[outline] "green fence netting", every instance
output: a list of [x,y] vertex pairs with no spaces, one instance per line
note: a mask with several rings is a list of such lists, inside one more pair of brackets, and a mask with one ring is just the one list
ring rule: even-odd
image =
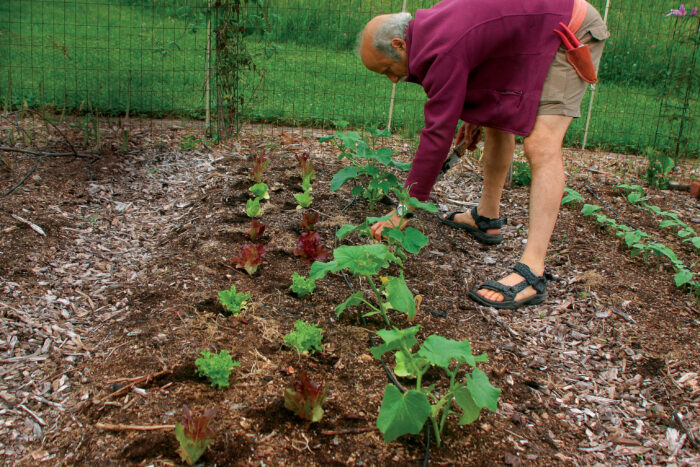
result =
[[[390,81],[365,70],[353,50],[357,33],[374,14],[402,11],[402,0],[297,0],[241,1],[238,39],[254,60],[255,69],[239,73],[234,109],[217,86],[223,78],[218,75],[216,33],[231,16],[222,12],[227,0],[0,0],[0,110],[7,111],[25,106],[75,112],[95,111],[104,116],[176,117],[205,120],[210,106],[214,126],[223,106],[243,121],[335,128],[348,124],[357,127],[387,125],[392,88]],[[605,17],[612,34],[606,45],[585,138],[587,146],[623,152],[657,152],[687,157],[700,156],[698,45],[700,41],[699,16],[692,16],[692,5],[686,5],[686,16],[665,16],[678,5],[675,1],[591,0]],[[407,136],[417,136],[422,126],[424,94],[419,86],[402,83],[397,86],[391,129]],[[567,135],[566,145],[581,146],[591,99],[589,93],[582,102],[583,117],[574,121]],[[436,1],[408,0],[405,8],[410,12],[432,6]]]

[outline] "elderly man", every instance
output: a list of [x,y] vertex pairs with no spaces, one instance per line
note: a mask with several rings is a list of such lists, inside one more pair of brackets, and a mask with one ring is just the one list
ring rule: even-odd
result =
[[[480,242],[493,245],[502,242],[501,229],[508,220],[499,214],[502,191],[513,156],[516,135],[523,136],[525,153],[532,172],[530,196],[528,242],[512,273],[497,281],[490,280],[470,291],[469,296],[479,303],[497,308],[515,309],[521,306],[542,303],[546,298],[545,256],[558,213],[565,182],[561,148],[563,139],[572,118],[580,116],[580,104],[588,82],[595,82],[595,73],[608,32],[598,12],[583,0],[444,0],[430,9],[418,10],[414,19],[407,13],[377,16],[367,24],[360,36],[359,54],[367,69],[387,76],[394,83],[404,80],[422,85],[428,97],[424,110],[425,124],[411,170],[405,184],[412,195],[423,201],[427,200],[447,156],[459,118],[463,123],[457,134],[457,143],[464,139],[474,145],[482,125],[485,129],[484,160],[484,182],[479,205],[470,211],[439,214],[439,220],[450,226],[463,229]],[[564,49],[578,46],[577,37],[591,53],[583,67]],[[372,234],[380,240],[383,228],[401,221],[395,210],[391,220],[372,225]],[[575,32],[576,38],[566,38],[567,27]],[[403,219],[402,229],[408,221]]]

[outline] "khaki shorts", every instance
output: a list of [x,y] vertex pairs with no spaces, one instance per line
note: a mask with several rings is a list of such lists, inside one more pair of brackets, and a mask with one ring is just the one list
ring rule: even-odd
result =
[[[538,110],[538,115],[560,115],[572,117],[580,117],[580,106],[588,83],[581,79],[567,60],[565,47],[563,45],[558,50],[546,77]],[[598,68],[605,41],[610,35],[599,13],[593,6],[589,5],[584,20],[576,34],[577,38],[584,44],[589,45],[596,71]]]

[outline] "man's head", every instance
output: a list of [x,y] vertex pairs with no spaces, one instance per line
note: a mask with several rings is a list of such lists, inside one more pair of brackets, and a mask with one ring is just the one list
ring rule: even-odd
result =
[[364,65],[370,70],[385,75],[394,83],[405,78],[408,73],[406,51],[406,29],[411,18],[410,13],[397,13],[377,16],[368,23],[358,37],[358,51]]

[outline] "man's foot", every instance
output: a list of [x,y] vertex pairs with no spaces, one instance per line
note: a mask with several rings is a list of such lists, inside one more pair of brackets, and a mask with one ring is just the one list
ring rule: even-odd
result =
[[443,223],[455,228],[463,229],[475,238],[479,242],[491,245],[501,243],[503,238],[501,232],[501,227],[507,223],[507,218],[489,218],[479,215],[477,211],[477,207],[473,207],[471,212],[464,212],[456,211],[448,213],[438,213],[438,219]]
[[[501,302],[504,300],[504,296],[500,293],[486,288],[481,288],[476,292],[485,299],[497,302]],[[524,281],[524,277],[517,273],[512,273],[499,281],[498,282],[506,286],[514,286]],[[515,302],[534,296],[537,292],[532,286],[528,286],[515,296]]]
[[469,296],[480,304],[500,309],[516,309],[522,306],[539,304],[545,301],[547,297],[546,289],[547,281],[553,277],[546,273],[541,276],[535,275],[528,266],[522,263],[517,263],[513,273],[498,281],[488,280],[477,288],[470,291]]

